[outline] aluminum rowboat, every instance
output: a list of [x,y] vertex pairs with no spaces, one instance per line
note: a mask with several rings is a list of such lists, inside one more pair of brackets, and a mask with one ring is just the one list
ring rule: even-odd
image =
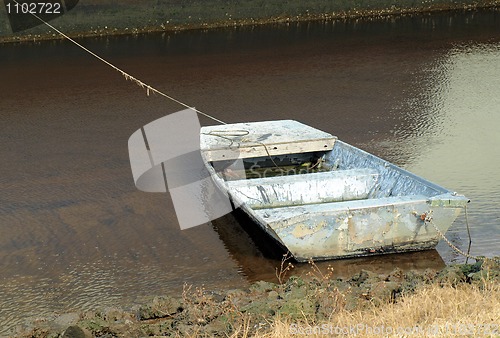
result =
[[437,229],[444,234],[470,200],[465,197],[428,181],[380,158],[339,140],[330,134],[292,120],[229,124],[201,128],[200,143],[202,157],[217,186],[228,194],[235,206],[240,208],[259,226],[280,245],[290,252],[297,261],[322,260],[431,249],[435,247],[440,239]]

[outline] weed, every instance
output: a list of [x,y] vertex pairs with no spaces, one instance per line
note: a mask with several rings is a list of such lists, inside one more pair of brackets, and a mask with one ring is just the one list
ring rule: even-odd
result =
[[292,255],[288,252],[282,256],[284,257],[282,258],[280,268],[276,267],[276,276],[280,285],[283,285],[285,281],[287,273],[294,268],[293,264],[289,261],[292,259]]

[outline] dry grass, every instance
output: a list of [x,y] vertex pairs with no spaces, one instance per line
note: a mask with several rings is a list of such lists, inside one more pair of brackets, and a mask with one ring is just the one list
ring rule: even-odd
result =
[[305,318],[300,323],[291,321],[286,318],[278,318],[273,322],[271,331],[264,334],[259,334],[255,337],[295,337],[299,336],[320,337],[336,335],[342,336],[371,337],[375,336],[392,337],[426,337],[431,336],[440,337],[459,336],[482,337],[500,337],[500,286],[497,281],[485,281],[481,286],[465,284],[454,287],[433,284],[422,288],[410,295],[404,295],[397,303],[380,306],[373,305],[367,309],[350,312],[344,310],[332,316],[329,322],[314,323]]

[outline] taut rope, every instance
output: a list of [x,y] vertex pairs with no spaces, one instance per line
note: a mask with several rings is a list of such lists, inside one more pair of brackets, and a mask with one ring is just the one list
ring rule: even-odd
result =
[[[158,94],[168,99],[185,107],[193,110],[197,113],[213,120],[217,122],[222,124],[226,124],[225,122],[199,110],[192,107],[171,96],[166,94],[159,90],[129,74],[111,63],[79,43],[67,35],[44,20],[35,14],[31,13],[33,16],[55,31],[68,40],[74,44],[99,60],[120,73],[128,80],[135,82],[137,85],[146,90],[148,97],[151,92]],[[19,4],[16,0],[12,0],[15,2]]]
[[[423,221],[427,224],[431,224],[438,234],[449,246],[451,248],[459,254],[463,256],[467,259],[472,259],[476,261],[485,261],[490,260],[500,264],[500,260],[494,257],[474,256],[470,254],[470,243],[469,246],[468,252],[465,252],[453,244],[440,230],[433,221],[432,215],[432,211],[422,215],[424,217]],[[469,231],[469,227],[467,223],[468,232]],[[468,219],[467,222],[468,224]],[[470,237],[469,240],[470,242]]]

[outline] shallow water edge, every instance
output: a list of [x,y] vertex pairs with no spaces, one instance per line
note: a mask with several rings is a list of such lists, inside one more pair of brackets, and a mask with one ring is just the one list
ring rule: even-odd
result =
[[[445,294],[448,289],[460,289],[491,301],[493,306],[498,305],[498,282],[500,278],[500,263],[490,260],[478,261],[473,264],[452,265],[440,270],[428,269],[418,272],[414,270],[406,271],[396,268],[389,273],[379,274],[365,269],[345,279],[337,277],[333,269],[322,270],[312,263],[309,272],[301,276],[285,276],[292,265],[284,263],[275,283],[259,281],[244,289],[218,290],[207,290],[186,285],[181,296],[156,296],[146,303],[126,309],[113,307],[95,311],[66,313],[47,318],[40,318],[14,333],[18,337],[92,337],[171,336],[203,337],[224,336],[239,337],[243,332],[250,335],[267,336],[274,331],[277,324],[291,322],[287,332],[281,332],[280,338],[300,334],[295,328],[314,326],[325,329],[328,325],[333,326],[332,315],[339,316],[347,313],[353,315],[396,306],[419,292],[433,292],[438,295]],[[486,329],[498,333],[498,322],[469,324],[475,326],[489,325]],[[387,325],[395,326],[389,315],[385,320]],[[429,306],[424,299],[419,299],[423,307]],[[460,300],[447,299],[452,303]],[[437,324],[432,324],[433,328],[437,330]]]

